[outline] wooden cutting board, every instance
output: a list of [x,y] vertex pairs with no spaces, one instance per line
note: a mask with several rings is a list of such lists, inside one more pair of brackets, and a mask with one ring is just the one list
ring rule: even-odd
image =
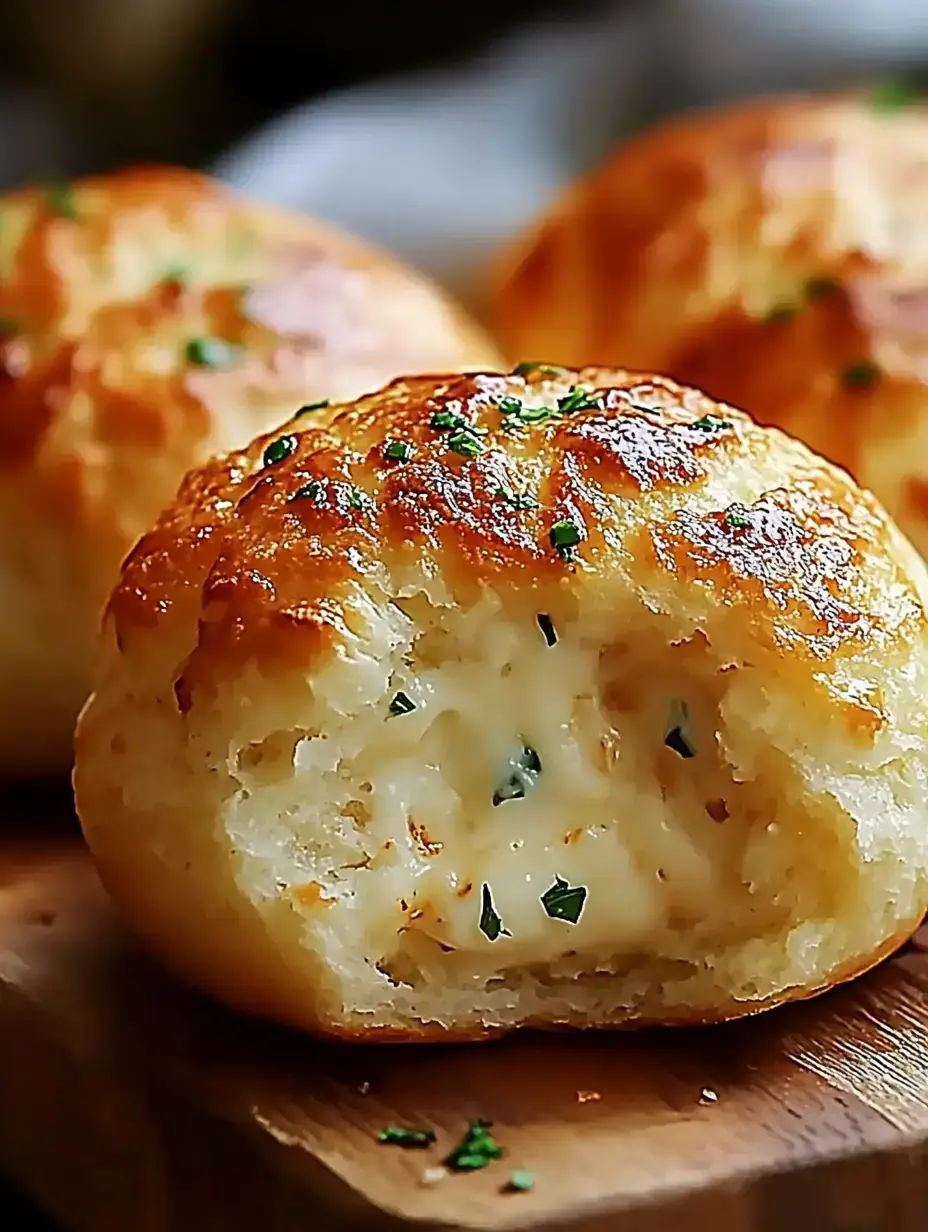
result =
[[[928,934],[859,983],[811,1003],[726,1027],[642,1035],[523,1037],[471,1047],[366,1047],[323,1044],[236,1018],[177,987],[136,950],[115,919],[81,846],[65,800],[22,796],[0,800],[7,826],[0,839],[0,1165],[67,1227],[82,1232],[213,1232],[369,1229],[554,1229],[575,1232],[926,1232],[928,1220]],[[482,1172],[422,1183],[472,1118],[489,1118],[508,1155]],[[430,1151],[405,1151],[376,1142],[379,1128],[392,1123],[433,1127],[439,1140]],[[532,1193],[500,1192],[516,1167],[535,1173]]]

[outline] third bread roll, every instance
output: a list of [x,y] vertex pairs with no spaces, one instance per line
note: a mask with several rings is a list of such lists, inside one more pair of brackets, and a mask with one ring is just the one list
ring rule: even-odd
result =
[[874,491],[925,555],[928,546],[928,108],[884,87],[868,95],[763,101],[680,120],[628,142],[597,172],[570,190],[539,225],[506,256],[498,272],[494,307],[502,341],[512,361],[544,355],[566,363],[613,363],[663,372],[698,386],[796,435]]

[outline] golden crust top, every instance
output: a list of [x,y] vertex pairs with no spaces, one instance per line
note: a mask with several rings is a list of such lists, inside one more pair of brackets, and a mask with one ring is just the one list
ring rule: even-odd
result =
[[874,456],[922,436],[928,359],[928,108],[921,104],[892,106],[858,96],[765,100],[676,122],[629,141],[596,173],[576,186],[503,262],[496,285],[495,308],[500,337],[511,359],[539,352],[569,364],[612,363],[667,372],[792,433],[875,488],[898,517],[926,520],[926,484],[916,462]]
[[155,166],[9,195],[0,204],[0,465],[8,477],[25,470],[54,471],[60,499],[95,492],[95,476],[108,470],[102,487],[139,474],[138,457],[158,451],[159,463],[182,470],[213,441],[227,449],[244,423],[243,439],[312,397],[344,398],[378,386],[396,372],[492,363],[492,347],[430,285],[392,260],[310,220],[238,199],[212,180],[189,171]]
[[660,605],[669,593],[734,610],[773,653],[803,658],[811,675],[922,633],[924,616],[909,552],[875,500],[796,442],[667,379],[601,370],[557,373],[537,368],[528,375],[407,378],[339,410],[329,425],[313,426],[311,414],[295,419],[240,453],[211,462],[189,476],[176,501],[130,556],[109,604],[120,644],[181,614],[199,621],[199,642],[177,687],[181,704],[198,681],[222,679],[251,654],[266,662],[308,655],[351,632],[352,616],[341,600],[350,581],[391,591],[383,575],[442,579],[459,602],[486,582],[514,603],[544,603],[546,612],[604,576],[622,572],[649,603]]

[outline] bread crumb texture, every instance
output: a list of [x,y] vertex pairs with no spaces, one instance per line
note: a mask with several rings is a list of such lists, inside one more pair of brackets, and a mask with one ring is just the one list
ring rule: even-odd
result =
[[869,966],[916,928],[928,898],[924,565],[873,498],[797,442],[670,380],[611,371],[535,368],[521,374],[406,378],[337,411],[328,425],[303,417],[190,474],[174,503],[129,557],[109,604],[98,685],[79,722],[75,781],[80,819],[106,885],[143,937],[183,977],[235,1006],[314,1031],[372,1038],[479,1037],[523,1024],[576,1026],[719,1020],[816,992]]
[[433,286],[392,260],[310,220],[241,200],[201,174],[170,168],[143,168],[9,195],[0,200],[0,573],[4,597],[0,634],[0,770],[63,769],[70,764],[74,718],[88,691],[99,612],[124,555],[174,494],[186,469],[213,454],[237,447],[291,415],[301,403],[356,396],[403,372],[483,367],[496,359],[492,346]]

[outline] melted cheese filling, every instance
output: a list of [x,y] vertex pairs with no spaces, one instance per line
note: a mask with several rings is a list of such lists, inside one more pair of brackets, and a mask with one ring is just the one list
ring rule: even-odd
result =
[[[553,964],[582,951],[607,970],[617,957],[657,952],[670,959],[691,951],[694,937],[745,939],[783,927],[804,895],[820,893],[807,833],[803,869],[797,864],[795,827],[781,824],[777,809],[796,773],[785,757],[768,748],[761,768],[731,748],[725,720],[728,693],[751,666],[719,662],[700,632],[671,645],[650,612],[630,611],[627,627],[614,611],[553,624],[557,642],[551,646],[536,621],[508,617],[499,598],[489,593],[470,611],[434,606],[421,594],[388,605],[359,604],[354,617],[356,642],[301,687],[312,691],[304,727],[280,730],[238,754],[232,771],[240,787],[226,817],[229,840],[267,872],[258,892],[274,903],[284,892],[306,928],[322,931],[331,963],[347,971],[363,959],[393,983],[417,986],[447,979],[481,978],[514,965]],[[575,922],[545,910],[545,895],[562,883],[585,890]],[[838,858],[825,840],[821,860]],[[413,704],[392,708],[398,692]]]

